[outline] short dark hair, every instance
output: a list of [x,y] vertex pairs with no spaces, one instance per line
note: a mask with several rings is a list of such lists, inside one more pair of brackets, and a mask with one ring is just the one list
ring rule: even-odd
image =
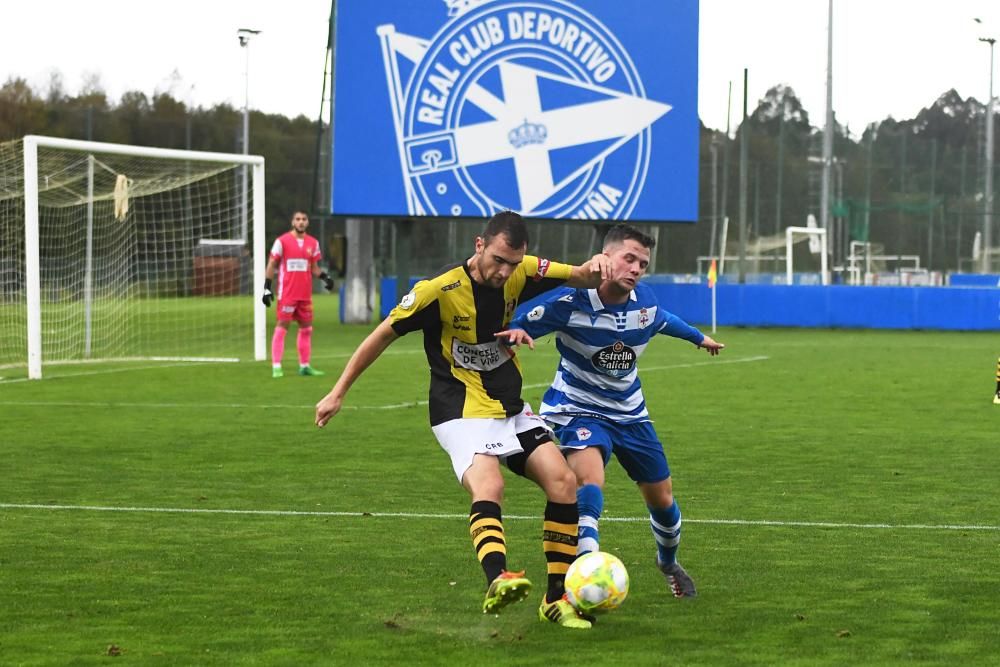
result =
[[644,247],[651,250],[655,245],[655,239],[632,226],[624,223],[618,223],[612,227],[605,236],[604,241],[604,247],[613,244],[621,243],[630,239],[636,241]]
[[506,210],[498,213],[490,218],[481,236],[485,245],[489,245],[492,239],[500,234],[504,235],[508,246],[514,249],[524,248],[528,243],[528,234],[525,222],[521,215],[513,211]]
[[305,215],[308,219],[309,215],[308,212],[302,209],[294,209],[290,217],[290,219],[294,219],[296,215],[301,214]]

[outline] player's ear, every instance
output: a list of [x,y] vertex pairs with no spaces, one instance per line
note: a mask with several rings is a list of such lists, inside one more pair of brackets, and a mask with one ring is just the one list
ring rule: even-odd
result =
[[477,236],[475,243],[475,250],[476,254],[482,254],[485,247],[485,243],[482,237]]

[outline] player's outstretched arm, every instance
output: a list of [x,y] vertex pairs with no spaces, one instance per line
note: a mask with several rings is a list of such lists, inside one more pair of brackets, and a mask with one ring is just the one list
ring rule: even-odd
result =
[[610,257],[602,253],[599,253],[583,264],[573,267],[570,277],[565,284],[571,287],[584,288],[598,288],[603,280],[610,278],[611,274],[611,268]]
[[711,356],[717,356],[721,350],[725,348],[725,345],[717,342],[709,336],[705,335],[704,338],[699,347],[706,349]]
[[358,347],[348,362],[331,391],[316,404],[315,422],[318,427],[323,427],[340,411],[344,397],[354,382],[381,354],[393,342],[399,337],[386,319],[378,325]]

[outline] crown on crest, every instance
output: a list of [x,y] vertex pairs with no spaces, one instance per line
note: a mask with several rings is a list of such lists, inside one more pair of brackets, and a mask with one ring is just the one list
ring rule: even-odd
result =
[[547,130],[545,126],[539,123],[529,123],[526,118],[525,122],[508,132],[508,139],[510,144],[516,148],[520,148],[526,145],[533,144],[540,144],[544,143],[547,137]]
[[443,0],[447,7],[449,17],[453,17],[460,16],[474,9],[478,6],[490,1],[491,0]]

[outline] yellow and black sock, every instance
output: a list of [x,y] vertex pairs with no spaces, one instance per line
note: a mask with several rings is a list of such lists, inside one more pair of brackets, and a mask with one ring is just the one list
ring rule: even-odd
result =
[[997,386],[996,388],[997,396],[1000,396],[1000,358],[998,358],[997,365],[997,371],[996,376]]
[[543,537],[543,546],[547,563],[548,583],[546,601],[552,602],[563,596],[565,590],[564,585],[565,575],[570,565],[576,557],[578,538],[578,508],[576,503],[557,503],[549,501],[546,506],[544,514]]
[[504,534],[501,517],[501,508],[497,503],[490,501],[476,501],[471,505],[470,514],[470,534],[473,544],[487,580],[487,584],[491,583],[506,567],[506,550]]

